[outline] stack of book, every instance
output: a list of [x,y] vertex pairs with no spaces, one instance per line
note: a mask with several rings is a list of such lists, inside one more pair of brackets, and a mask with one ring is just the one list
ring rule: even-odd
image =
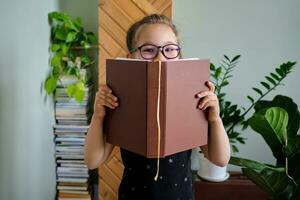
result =
[[56,122],[54,126],[56,164],[58,199],[61,200],[69,200],[73,199],[82,200],[90,200],[97,196],[97,191],[96,187],[98,178],[97,170],[93,171],[88,170],[88,169],[84,162],[84,146],[86,134],[88,130],[90,120],[92,113],[91,105],[93,105],[92,101],[92,86],[90,86],[85,89],[85,95],[83,100],[80,104],[73,99],[69,98],[66,92],[66,88],[58,88],[56,92],[55,114]]

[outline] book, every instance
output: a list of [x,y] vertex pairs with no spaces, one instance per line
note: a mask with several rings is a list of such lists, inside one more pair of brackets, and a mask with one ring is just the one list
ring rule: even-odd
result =
[[196,96],[199,92],[209,90],[204,82],[209,81],[210,71],[210,64],[209,60],[203,59],[185,59],[165,61],[151,61],[131,59],[106,59],[106,76],[107,84],[118,98],[119,105],[115,110],[107,109],[107,112],[104,123],[104,131],[107,135],[107,141],[110,143],[141,155],[151,158],[163,157],[199,146],[207,144],[208,124],[205,112],[196,108],[200,100]]

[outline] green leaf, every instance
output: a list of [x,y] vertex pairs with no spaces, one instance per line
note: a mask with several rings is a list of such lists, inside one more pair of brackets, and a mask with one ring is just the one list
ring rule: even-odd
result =
[[285,75],[282,69],[278,68],[275,69],[278,74],[282,77],[286,76]]
[[268,84],[265,82],[262,81],[260,82],[268,91],[270,88],[269,84]]
[[61,49],[59,48],[61,48],[59,44],[52,44],[51,49],[52,52],[56,52],[57,51]]
[[245,138],[241,137],[238,137],[236,138],[238,142],[239,141],[241,144],[245,144]]
[[80,31],[82,25],[81,20],[80,18],[76,18],[73,22],[77,29],[77,31]]
[[213,70],[213,72],[216,68],[214,64],[212,63],[210,63],[210,70]]
[[257,88],[255,88],[253,87],[252,89],[262,96],[263,94],[261,90]]
[[68,21],[65,23],[65,27],[75,32],[79,32],[79,30],[72,21]]
[[240,55],[238,55],[234,57],[231,61],[232,62],[236,61],[237,60],[242,56]]
[[258,112],[254,113],[250,119],[248,121],[251,128],[255,131],[261,135],[270,148],[275,158],[281,161],[284,159],[284,156],[282,152],[282,146],[281,142],[277,136],[274,132],[273,128],[266,119],[265,116],[265,114],[266,110],[261,110]]
[[250,96],[248,94],[247,98],[252,102],[250,103],[254,103],[254,99]]
[[69,50],[69,46],[67,44],[63,44],[62,47],[62,51],[63,55],[67,55]]
[[97,42],[97,39],[95,35],[93,35],[95,34],[91,32],[87,32],[87,40],[90,41],[88,42],[93,44]]
[[220,93],[219,92],[218,97],[219,100],[224,98],[226,94],[224,93]]
[[261,101],[257,102],[254,108],[256,112],[260,112],[259,111],[264,109],[265,111],[267,108],[274,107],[278,107],[282,108],[287,111],[289,118],[288,126],[287,129],[288,137],[292,139],[295,138],[299,129],[300,123],[300,115],[297,104],[289,97],[281,95],[277,95],[270,101]]
[[66,41],[67,43],[74,42],[75,38],[76,40],[77,33],[75,32],[69,32],[67,36]]
[[266,168],[262,172],[258,172],[250,168],[243,168],[243,173],[258,186],[269,193],[270,193],[274,200],[275,199],[291,199],[292,196],[295,191],[296,186],[295,185],[291,179],[287,177],[284,171],[279,172],[277,171]]
[[231,145],[231,146],[233,153],[238,153],[239,151],[236,145]]
[[51,66],[60,67],[61,65],[61,55],[60,54],[56,54],[52,57],[51,62]]
[[83,45],[83,48],[87,49],[91,48],[91,44],[85,41],[81,41],[80,43],[82,47]]
[[52,76],[48,77],[45,83],[45,89],[48,94],[49,94],[53,93],[56,88],[57,82],[57,78],[56,78]]
[[83,101],[85,93],[84,90],[79,88],[80,89],[77,89],[75,96],[76,101],[80,103],[81,102]]
[[266,112],[265,117],[269,124],[280,141],[282,145],[285,145],[285,135],[288,123],[288,113],[283,109],[279,107],[270,107]]
[[279,78],[276,74],[272,73],[270,73],[272,77],[278,81],[282,80],[280,79],[282,78]]
[[73,97],[76,92],[76,88],[77,90],[76,85],[77,84],[71,84],[67,86],[67,93],[69,97]]
[[225,59],[229,61],[230,63],[230,60],[227,55],[224,55]]
[[221,83],[220,87],[223,87],[229,84],[230,83],[226,80],[225,80]]
[[218,67],[215,72],[214,78],[215,76],[216,80],[218,80],[222,72],[222,67]]
[[59,29],[55,31],[55,38],[59,40],[65,41],[67,37],[68,33],[64,30],[61,30]]
[[223,78],[228,79],[232,77],[232,75],[227,75]]
[[274,85],[276,85],[276,81],[272,78],[268,76],[265,76],[265,77],[268,81]]

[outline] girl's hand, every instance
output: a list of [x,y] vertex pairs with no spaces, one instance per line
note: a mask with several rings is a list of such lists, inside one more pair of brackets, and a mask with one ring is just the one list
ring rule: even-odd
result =
[[101,85],[97,93],[96,92],[94,107],[94,116],[101,119],[104,119],[105,115],[105,106],[111,108],[111,109],[115,109],[118,105],[118,101],[117,103],[118,98],[112,94],[112,90],[106,85]]
[[196,97],[199,98],[200,98],[198,105],[198,109],[203,110],[209,109],[208,110],[208,121],[211,122],[215,121],[220,119],[219,115],[220,111],[218,98],[214,92],[215,91],[215,87],[214,84],[209,81],[208,80],[205,84],[208,86],[209,90],[207,91],[203,91],[197,94]]

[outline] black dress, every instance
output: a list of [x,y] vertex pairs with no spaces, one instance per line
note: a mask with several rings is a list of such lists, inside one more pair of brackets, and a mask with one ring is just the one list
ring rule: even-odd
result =
[[125,169],[124,170],[123,177],[119,189],[119,200],[190,200],[194,200],[194,194],[192,182],[191,165],[190,157],[191,155],[191,150],[178,153],[160,159],[160,169],[158,179],[156,182],[154,179],[157,167],[157,159],[147,159],[147,158],[121,148],[121,155]]

